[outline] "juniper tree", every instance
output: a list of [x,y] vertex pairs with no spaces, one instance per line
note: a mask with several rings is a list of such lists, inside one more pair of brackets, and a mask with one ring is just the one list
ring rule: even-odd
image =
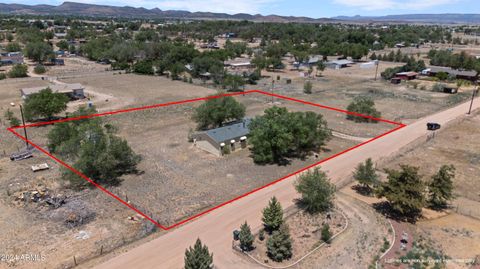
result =
[[280,262],[286,259],[291,258],[292,254],[292,241],[290,237],[290,232],[288,226],[283,225],[276,231],[274,231],[267,241],[267,254],[273,261]]
[[332,236],[329,225],[328,224],[324,224],[322,227],[321,234],[321,239],[325,242],[329,244]]
[[445,208],[450,200],[454,199],[453,190],[453,182],[452,180],[455,176],[455,167],[452,165],[443,165],[436,174],[432,176],[432,181],[428,184],[429,196],[428,202],[431,207],[436,209]]
[[358,183],[363,185],[368,191],[370,193],[372,189],[372,186],[376,186],[378,183],[378,175],[376,172],[371,158],[369,158],[364,162],[366,163],[359,163],[353,175],[354,179],[359,182]]
[[254,237],[252,233],[251,232],[250,226],[249,226],[246,221],[245,223],[241,225],[240,230],[239,236],[240,246],[242,250],[247,251],[251,250],[253,247]]
[[267,231],[272,232],[279,229],[279,228],[283,223],[283,210],[281,205],[278,201],[275,196],[271,198],[267,207],[263,209],[263,215],[262,219],[264,226]]
[[[379,118],[382,114],[376,110],[374,101],[370,97],[362,96],[358,96],[346,107],[349,112],[357,113],[375,118]],[[352,120],[356,122],[366,122],[377,123],[378,121],[370,118],[359,116],[352,114],[347,114],[347,119]]]
[[296,185],[296,189],[301,195],[300,201],[307,211],[311,213],[316,213],[325,211],[329,209],[333,206],[333,201],[335,190],[335,185],[332,184],[325,173],[316,167],[313,171],[309,171],[301,175]]
[[204,246],[199,238],[197,240],[193,248],[189,247],[185,252],[185,256],[184,260],[185,264],[185,269],[211,269],[213,262],[213,254],[210,253],[208,248],[205,244]]
[[233,97],[229,96],[222,97],[209,99],[204,103],[197,108],[193,116],[193,120],[198,124],[198,129],[202,129],[215,128],[220,126],[224,123],[228,121],[241,120],[245,115],[245,106],[237,101]]
[[422,181],[422,177],[418,172],[419,168],[407,165],[401,165],[399,170],[389,169],[385,170],[388,174],[388,181],[382,184],[377,194],[379,198],[385,197],[388,201],[395,214],[398,214],[399,216],[411,221],[415,221],[420,216],[422,208],[425,204],[425,198],[424,196],[425,186]]

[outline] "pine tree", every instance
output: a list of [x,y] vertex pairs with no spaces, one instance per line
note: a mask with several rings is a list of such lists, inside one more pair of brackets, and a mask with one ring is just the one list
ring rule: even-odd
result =
[[239,238],[240,242],[240,246],[242,250],[247,251],[251,250],[253,247],[254,237],[252,233],[251,232],[250,226],[249,226],[246,221],[245,223],[241,225],[240,229]]
[[329,225],[328,224],[324,224],[322,227],[321,234],[321,239],[325,242],[329,244],[332,236]]
[[432,181],[428,184],[429,192],[429,197],[428,204],[433,208],[440,209],[446,207],[448,202],[454,198],[453,191],[453,184],[452,180],[455,176],[455,167],[452,165],[443,165],[437,173],[432,177]]
[[394,212],[400,216],[406,218],[407,220],[414,221],[420,216],[422,208],[425,204],[425,199],[424,195],[425,187],[422,181],[422,176],[418,174],[418,167],[415,167],[407,165],[401,165],[401,170],[385,170],[388,174],[388,182],[384,182],[378,192],[378,197],[385,197],[388,201]]
[[279,228],[283,223],[283,210],[281,205],[278,201],[275,196],[271,198],[271,199],[268,206],[263,210],[263,215],[262,220],[266,230],[270,232],[272,232],[279,229]]
[[378,184],[378,176],[376,172],[371,158],[369,158],[364,162],[366,163],[360,163],[357,167],[353,175],[354,179],[360,184],[362,184],[364,188],[366,188],[368,193],[371,193],[372,187]]
[[268,238],[267,243],[267,253],[270,258],[275,261],[278,262],[291,258],[292,254],[292,242],[290,236],[290,232],[288,226],[282,225],[278,231],[274,231],[271,237]]
[[185,252],[185,269],[210,269],[213,263],[213,254],[209,253],[208,247],[203,245],[198,238],[193,248],[189,247]]

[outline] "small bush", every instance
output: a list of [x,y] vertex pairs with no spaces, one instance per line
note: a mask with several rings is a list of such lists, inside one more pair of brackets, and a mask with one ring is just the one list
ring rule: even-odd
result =
[[0,80],[3,80],[7,78],[7,75],[4,73],[0,73]]
[[312,83],[310,81],[306,81],[304,85],[304,93],[309,94],[313,93],[312,92]]
[[326,243],[330,243],[331,238],[332,236],[329,225],[328,224],[324,224],[322,227],[321,234],[321,239]]
[[36,67],[35,65],[34,72],[34,73],[39,74],[44,74],[46,71],[45,67],[42,65],[37,65]]
[[27,65],[21,64],[15,64],[8,74],[8,76],[12,78],[16,78],[27,77],[28,75],[28,69]]
[[227,155],[231,153],[230,147],[229,145],[225,145],[222,149],[222,153],[223,155]]
[[435,92],[443,92],[445,87],[445,84],[439,83],[435,83],[432,87],[432,91]]
[[265,238],[265,232],[263,228],[262,231],[261,229],[258,236],[260,241],[263,241]]

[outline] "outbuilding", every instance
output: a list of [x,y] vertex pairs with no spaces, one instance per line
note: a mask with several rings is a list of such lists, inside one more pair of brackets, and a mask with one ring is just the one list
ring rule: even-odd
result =
[[336,70],[348,67],[349,65],[353,64],[353,62],[345,59],[341,60],[338,60],[330,61],[326,63],[326,67],[333,69],[337,69]]
[[396,73],[395,77],[402,80],[413,80],[417,78],[418,74],[419,73],[413,72],[398,72],[400,73]]
[[247,138],[250,132],[249,126],[251,122],[251,118],[244,118],[242,120],[230,123],[218,128],[203,131],[199,131],[193,134],[192,136],[195,146],[204,150],[217,156],[221,156],[226,148],[230,151],[234,151],[239,148],[245,148],[246,146]]
[[53,84],[49,86],[45,87],[40,87],[24,88],[20,89],[21,94],[22,98],[26,98],[30,95],[36,93],[38,93],[43,90],[47,88],[51,88],[52,92],[65,94],[66,95],[73,100],[86,98],[85,97],[84,91],[84,87],[83,85],[78,83],[73,83],[75,84]]

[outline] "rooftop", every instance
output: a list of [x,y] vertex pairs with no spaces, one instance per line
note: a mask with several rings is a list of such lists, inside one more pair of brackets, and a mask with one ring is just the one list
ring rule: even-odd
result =
[[250,131],[248,126],[251,122],[251,118],[245,118],[245,119],[217,128],[205,131],[204,132],[214,140],[219,143],[231,140],[232,139],[248,135]]
[[453,69],[449,67],[433,66],[432,66],[427,69],[427,70],[433,73],[445,72],[446,73],[454,75],[465,76],[470,77],[474,77],[478,75],[478,73],[477,71],[469,70],[459,70]]
[[84,89],[83,85],[82,85],[78,83],[73,83],[75,84],[54,84],[47,86],[40,87],[24,88],[21,89],[22,94],[27,96],[34,93],[37,93],[44,89],[48,87],[53,91],[51,92],[64,93],[69,93],[73,91],[74,90]]
[[343,60],[335,60],[328,62],[329,64],[342,65],[353,64],[353,62],[349,60],[345,60],[345,59]]

